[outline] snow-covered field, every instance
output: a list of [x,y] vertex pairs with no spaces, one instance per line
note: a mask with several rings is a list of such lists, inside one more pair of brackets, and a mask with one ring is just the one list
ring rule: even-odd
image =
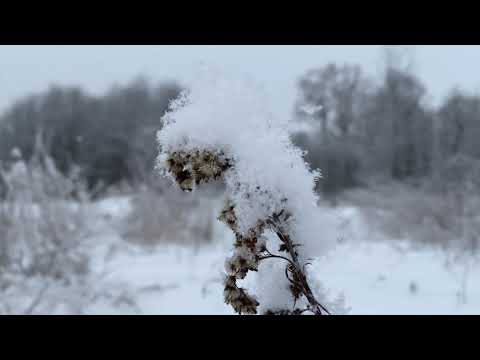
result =
[[[474,264],[465,273],[467,260],[452,262],[447,266],[447,255],[440,251],[429,249],[411,249],[405,242],[390,240],[366,241],[371,235],[358,212],[353,208],[339,208],[330,211],[329,215],[338,225],[338,238],[342,240],[331,252],[315,260],[310,270],[314,277],[320,280],[331,298],[343,294],[349,314],[480,314],[480,263]],[[118,234],[117,229],[128,211],[128,199],[113,198],[96,204],[94,210],[98,215],[98,233],[92,241],[94,260],[94,276],[98,277],[98,284],[114,284],[126,294],[124,304],[120,301],[114,305],[106,298],[96,299],[87,309],[86,313],[93,314],[234,314],[223,302],[222,274],[224,261],[230,250],[232,238],[227,229],[218,223],[215,232],[219,242],[196,249],[172,245],[160,246],[148,249],[127,243]],[[462,292],[466,301],[462,304],[461,297]],[[318,235],[331,236],[327,233]]]

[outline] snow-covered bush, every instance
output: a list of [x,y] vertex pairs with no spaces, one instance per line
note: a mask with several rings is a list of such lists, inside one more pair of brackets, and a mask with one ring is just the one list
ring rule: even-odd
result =
[[15,312],[33,312],[52,283],[67,285],[80,282],[89,273],[89,261],[83,242],[84,238],[87,234],[87,214],[83,206],[87,194],[76,176],[65,177],[59,172],[49,158],[45,158],[43,163],[37,162],[26,163],[19,157],[16,163],[7,171],[1,172],[7,188],[5,199],[0,204],[0,283],[2,287],[2,305],[8,301],[8,294],[17,291],[22,283],[25,287],[33,280],[46,286],[40,286],[37,293],[34,286],[29,288],[31,304],[22,310],[15,309]]
[[[308,312],[323,314],[328,312],[318,301],[307,273],[308,258],[321,254],[332,239],[322,239],[322,218],[317,207],[317,197],[314,192],[315,182],[318,174],[310,170],[303,159],[303,153],[292,145],[288,131],[288,123],[273,116],[269,111],[268,99],[254,85],[227,77],[203,72],[176,101],[172,102],[169,112],[163,117],[164,127],[158,134],[160,149],[158,164],[161,173],[174,180],[182,190],[190,192],[201,184],[221,179],[225,182],[228,199],[219,218],[235,233],[234,255],[226,261],[225,300],[238,314],[297,314]],[[244,280],[248,272],[260,272],[255,296],[250,294],[238,283]]]
[[146,186],[141,186],[134,194],[131,201],[131,210],[126,222],[127,227],[124,236],[127,240],[144,245],[151,246],[166,243],[188,244],[198,246],[211,242],[213,235],[213,211],[214,199],[204,196],[188,197],[177,189],[169,187],[160,192]]
[[352,190],[343,194],[342,200],[356,206],[361,212],[365,220],[375,231],[379,238],[408,240],[414,245],[440,247],[448,251],[455,250],[472,252],[478,250],[478,240],[480,233],[480,196],[466,184],[460,182],[454,185],[440,179],[436,185],[429,181],[421,186],[413,186],[403,183],[397,183],[377,184],[369,188]]

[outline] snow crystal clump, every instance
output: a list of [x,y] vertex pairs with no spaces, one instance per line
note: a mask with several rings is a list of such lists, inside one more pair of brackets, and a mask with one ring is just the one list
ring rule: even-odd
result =
[[184,92],[181,97],[172,103],[170,110],[164,117],[164,127],[158,134],[158,140],[161,146],[159,164],[162,168],[164,161],[171,153],[198,150],[223,151],[225,158],[231,159],[235,166],[225,172],[224,176],[231,199],[236,205],[236,212],[239,219],[238,227],[242,233],[254,226],[258,219],[265,219],[273,213],[288,207],[295,216],[295,223],[301,226],[303,216],[309,216],[316,209],[317,197],[313,190],[318,173],[309,169],[303,160],[303,153],[291,144],[286,122],[276,121],[265,108],[263,98],[239,81],[227,81],[223,79],[210,79],[210,83],[192,83],[188,91]]

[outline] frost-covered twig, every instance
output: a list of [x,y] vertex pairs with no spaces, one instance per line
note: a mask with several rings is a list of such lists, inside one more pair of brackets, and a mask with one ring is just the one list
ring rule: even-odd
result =
[[[227,260],[224,296],[227,303],[239,314],[258,314],[260,305],[264,314],[301,314],[307,312],[319,315],[330,313],[317,301],[307,276],[305,255],[322,246],[317,237],[318,231],[312,227],[318,222],[317,198],[313,190],[317,173],[310,171],[303,159],[302,152],[293,146],[283,123],[277,121],[264,109],[265,105],[259,96],[244,88],[244,84],[226,81],[219,78],[196,83],[176,101],[164,118],[164,127],[158,135],[161,150],[157,165],[163,174],[173,179],[182,190],[191,192],[198,185],[219,179],[225,182],[228,196],[226,204],[219,217],[235,234],[234,255]],[[261,262],[268,259],[281,260],[286,266],[280,274],[285,280],[274,284],[283,292],[274,296],[266,295],[261,304],[258,297],[249,294],[238,284],[251,272],[257,272]],[[276,236],[279,249],[285,255],[274,255],[269,248],[273,240],[271,235]],[[285,297],[285,293],[289,293],[290,301]]]

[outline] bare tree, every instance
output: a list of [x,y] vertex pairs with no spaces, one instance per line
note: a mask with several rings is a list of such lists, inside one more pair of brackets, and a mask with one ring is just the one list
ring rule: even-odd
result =
[[330,64],[322,68],[309,71],[299,80],[300,95],[296,105],[296,113],[299,118],[310,117],[321,126],[315,133],[305,137],[300,136],[296,138],[296,143],[308,150],[306,159],[313,167],[322,169],[323,178],[319,183],[319,188],[324,192],[332,195],[342,189],[356,184],[356,172],[359,167],[359,151],[361,121],[363,106],[369,85],[368,81],[363,77],[360,67],[345,65],[341,67],[334,64]]

